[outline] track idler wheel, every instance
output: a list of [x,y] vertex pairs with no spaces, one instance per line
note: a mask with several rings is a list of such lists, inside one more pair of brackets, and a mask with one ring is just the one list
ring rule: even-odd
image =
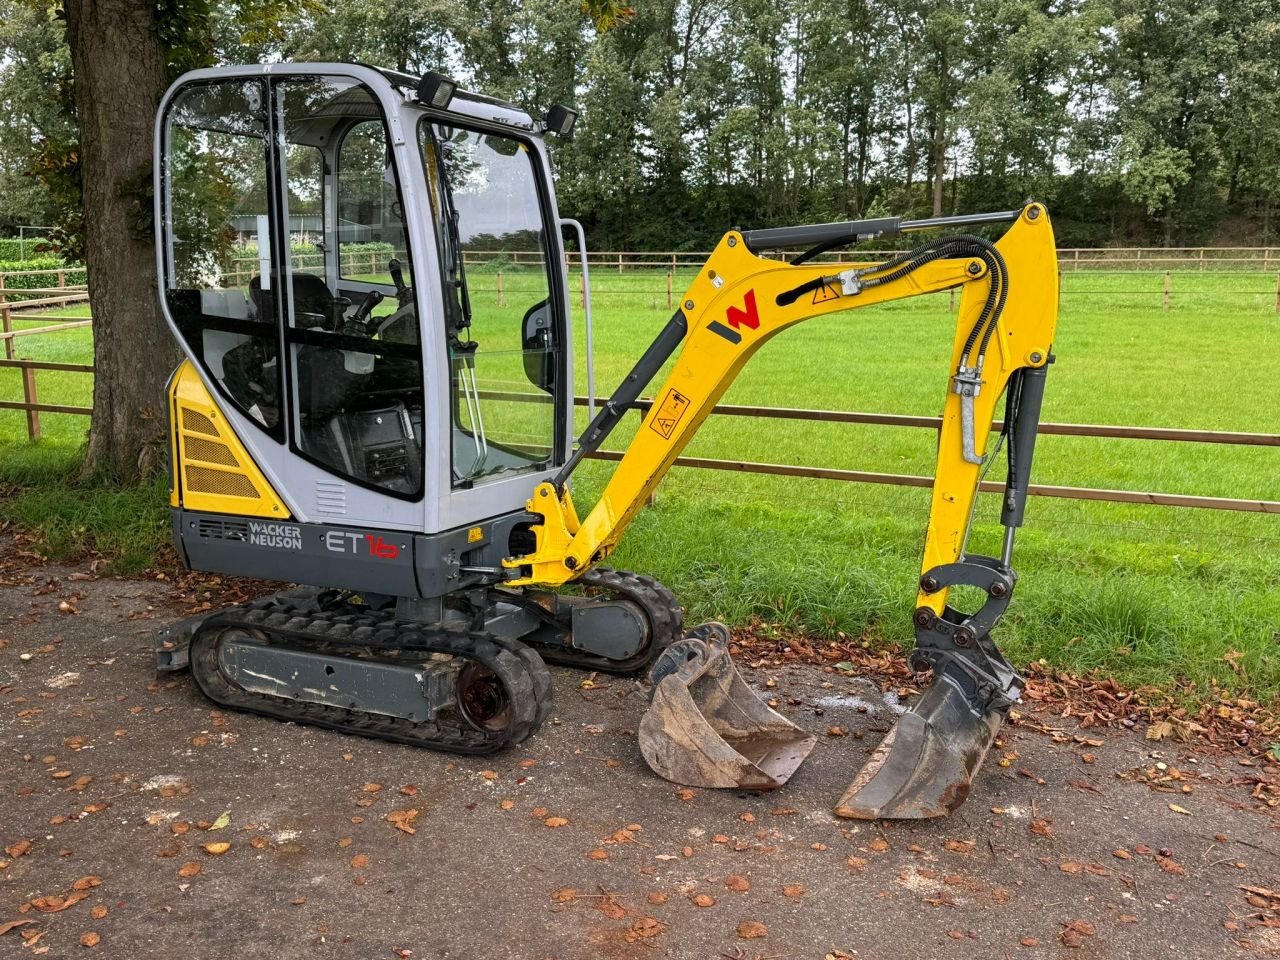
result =
[[813,749],[817,740],[763,703],[740,677],[727,650],[729,630],[720,623],[707,623],[669,646],[658,658],[651,672],[653,687],[651,704],[639,727],[639,746],[650,767],[666,780],[690,786],[762,790],[773,789],[785,783]]

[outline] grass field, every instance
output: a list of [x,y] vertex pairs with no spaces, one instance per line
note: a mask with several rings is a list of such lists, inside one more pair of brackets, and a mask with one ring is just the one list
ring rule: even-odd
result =
[[[1190,680],[1202,695],[1215,683],[1268,699],[1280,696],[1280,516],[1034,498],[1017,552],[1019,590],[998,639],[1016,663],[1042,658],[1055,667],[1112,674],[1125,683],[1169,686],[1174,676]],[[689,607],[689,617],[792,624],[827,635],[839,631],[878,642],[907,642],[929,491],[676,468],[624,540],[616,564],[654,573],[673,587]],[[1275,312],[1275,277],[1267,274],[1173,274],[1171,310],[1163,311],[1161,274],[1067,274],[1044,416],[1053,421],[1278,432],[1280,317]],[[809,322],[777,337],[748,365],[724,402],[929,415],[938,413],[946,386],[952,319],[944,294]],[[45,529],[51,550],[73,550],[91,540],[130,566],[150,558],[166,529],[160,488],[122,496],[71,490],[60,479],[74,463],[87,420],[44,414],[45,441],[27,444],[23,414],[0,410],[0,482],[19,486],[0,506],[0,514]],[[1046,436],[1039,443],[1034,480],[1043,483],[1280,500],[1280,448]],[[935,435],[929,430],[734,418],[711,418],[687,451],[688,455],[904,473],[931,474]],[[618,382],[668,317],[663,273],[596,273],[592,280],[596,318],[596,382],[603,394]],[[19,340],[22,356],[84,362],[92,355],[87,330]],[[48,402],[88,404],[92,387],[86,375],[40,372],[39,393]],[[982,496],[971,550],[998,552],[997,501]],[[577,480],[580,510],[600,490],[611,465],[586,463]],[[495,275],[478,269],[470,274],[476,311],[494,308]],[[0,371],[0,399],[22,397],[16,371]],[[506,299],[515,305],[528,276],[506,271]],[[605,446],[621,450],[636,423],[634,416]],[[577,388],[586,389],[578,324]],[[688,276],[675,278],[677,298]]]

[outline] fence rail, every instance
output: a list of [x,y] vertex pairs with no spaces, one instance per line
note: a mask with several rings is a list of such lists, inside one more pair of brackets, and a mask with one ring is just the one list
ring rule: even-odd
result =
[[[90,319],[37,315],[42,319],[59,319],[67,322],[16,330],[12,327],[12,309],[36,305],[30,301],[14,305],[4,301],[4,274],[0,274],[0,338],[5,344],[5,356],[0,361],[0,369],[17,369],[22,373],[23,401],[0,400],[0,409],[26,412],[28,437],[35,440],[41,435],[40,413],[90,416],[89,407],[42,402],[39,398],[36,375],[40,370],[92,374],[94,365],[15,358],[14,343],[17,338],[49,334],[90,326]],[[1043,423],[1041,434],[1112,439],[1197,443],[1280,448],[1280,434],[1121,425]],[[1280,501],[1033,484],[1028,491],[1034,496],[1192,508],[1280,514]],[[675,462],[677,466],[771,475],[926,488],[933,484],[932,477],[807,466],[680,456]],[[941,417],[862,412],[719,404],[711,412],[720,416],[917,428],[940,429]],[[62,285],[49,292],[84,296],[84,288]],[[598,451],[590,456],[604,460],[619,460],[622,451]],[[642,398],[630,407],[644,414],[653,402]],[[1003,483],[983,482],[982,491],[999,492]],[[502,298],[501,273],[497,276],[497,297]],[[575,405],[586,406],[587,397],[575,397]],[[1168,309],[1169,287],[1166,274],[1165,305]],[[668,274],[668,297],[673,288]],[[1271,253],[1277,248],[1257,248]],[[1280,312],[1280,292],[1276,306]]]

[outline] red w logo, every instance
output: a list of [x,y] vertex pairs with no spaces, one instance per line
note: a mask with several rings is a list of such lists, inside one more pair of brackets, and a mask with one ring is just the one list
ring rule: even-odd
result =
[[745,310],[732,306],[728,307],[727,314],[728,323],[734,328],[738,329],[743,326],[753,330],[759,327],[759,319],[754,290],[749,290],[745,296],[744,304]]

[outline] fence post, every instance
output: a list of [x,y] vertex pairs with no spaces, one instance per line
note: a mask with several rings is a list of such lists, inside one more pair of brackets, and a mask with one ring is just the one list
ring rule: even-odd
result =
[[673,252],[671,255],[671,270],[673,274],[676,269],[676,254]]
[[499,270],[496,275],[497,289],[497,302],[499,307],[504,306],[503,274]]
[[619,251],[617,260],[618,272],[620,276],[623,272],[623,255]]
[[31,408],[37,402],[36,381],[36,370],[31,367],[23,367],[22,372],[24,395],[24,401],[28,406],[26,412],[27,426],[29,439],[34,440],[39,438],[41,433],[39,412]]
[[1079,267],[1080,254],[1080,250],[1078,248],[1074,250],[1074,257],[1073,272],[1078,271]]
[[[5,286],[4,274],[0,274],[0,325],[5,333],[11,333],[13,328],[10,308],[7,302],[7,296],[4,292]],[[12,338],[5,338],[5,354],[7,359],[14,359],[14,346]]]
[[58,277],[58,286],[61,288],[65,288],[67,285],[66,278],[66,274],[65,270],[59,270],[57,275]]
[[1166,271],[1164,277],[1163,302],[1163,308],[1164,312],[1170,311],[1171,288],[1171,278],[1170,273]]
[[1205,252],[1204,248],[1200,248],[1199,253],[1199,270],[1203,272],[1205,265]]
[[[667,272],[666,277],[667,310],[671,310],[673,306],[673,276],[672,272]],[[1280,294],[1278,294],[1278,309],[1280,309]]]

